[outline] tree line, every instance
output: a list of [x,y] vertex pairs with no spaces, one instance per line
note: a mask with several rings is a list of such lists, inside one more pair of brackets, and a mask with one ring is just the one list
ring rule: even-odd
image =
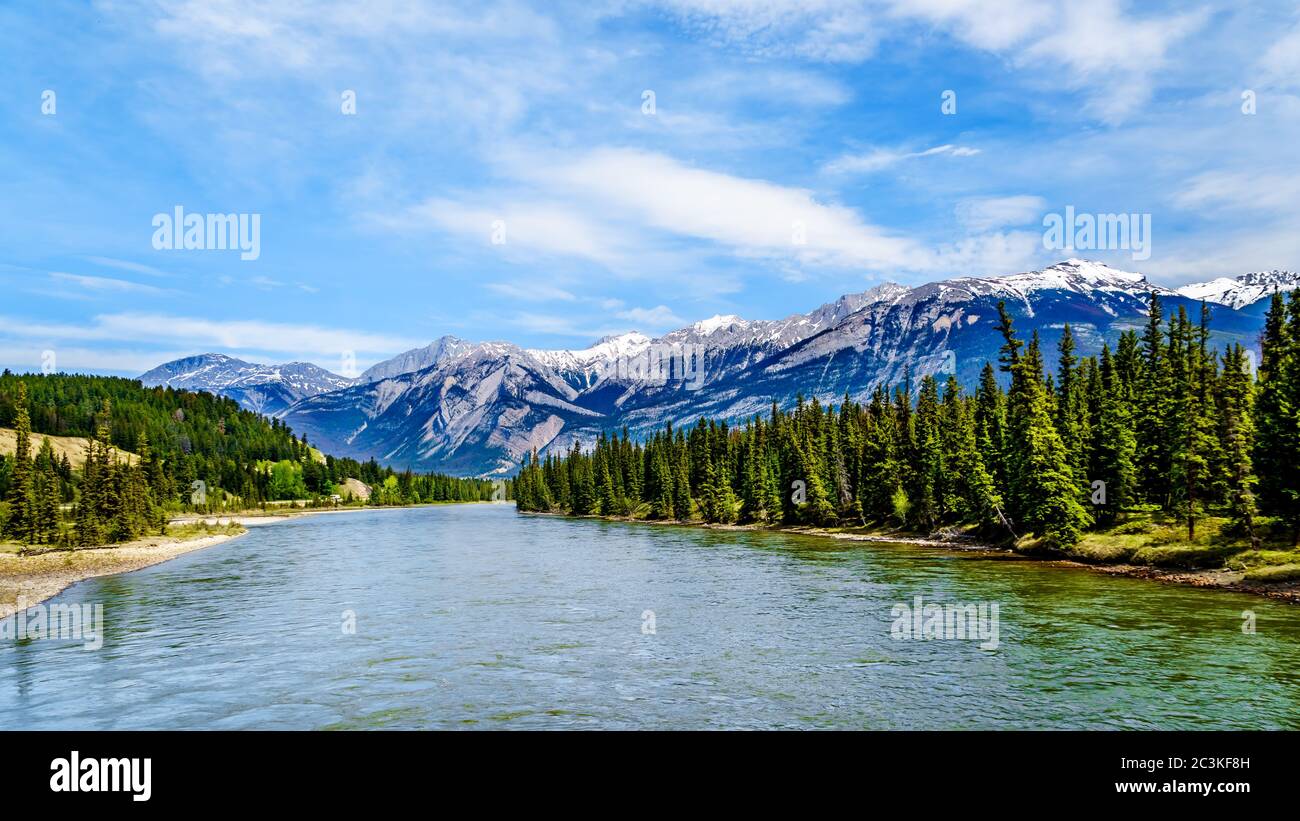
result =
[[1133,509],[1163,510],[1184,520],[1191,540],[1200,521],[1213,510],[1229,519],[1226,530],[1259,545],[1264,525],[1283,527],[1294,545],[1300,531],[1300,288],[1286,299],[1274,293],[1261,338],[1261,358],[1257,370],[1242,345],[1210,349],[1210,309],[1204,304],[1194,321],[1181,306],[1166,319],[1159,295],[1151,293],[1146,327],[1125,332],[1096,356],[1077,357],[1074,332],[1067,324],[1059,341],[1057,372],[1047,373],[1037,331],[1026,341],[1018,336],[1004,304],[998,305],[998,329],[1003,340],[997,366],[986,362],[973,394],[964,391],[954,375],[876,388],[861,402],[846,396],[838,408],[800,398],[788,413],[775,406],[738,426],[703,418],[688,429],[669,424],[638,443],[627,434],[601,434],[588,451],[575,442],[568,453],[526,457],[513,488],[520,510],[721,522],[858,526],[879,523],[930,533],[943,526],[968,525],[1012,539],[1033,535],[1049,546],[1068,547],[1088,528],[1111,526]]
[[[276,500],[307,500],[311,504],[330,504],[346,479],[355,478],[374,488],[369,504],[391,505],[446,501],[479,501],[508,496],[509,487],[489,480],[396,471],[375,462],[322,455],[282,423],[245,410],[228,398],[167,388],[144,388],[137,380],[64,374],[17,376],[6,370],[0,377],[0,427],[13,428],[17,442],[13,456],[0,455],[0,537],[30,545],[87,546],[121,542],[164,531],[169,514],[186,511],[205,513],[254,508]],[[65,452],[58,456],[49,435],[86,438],[85,462],[75,469]],[[39,434],[47,434],[34,457],[30,445]]]

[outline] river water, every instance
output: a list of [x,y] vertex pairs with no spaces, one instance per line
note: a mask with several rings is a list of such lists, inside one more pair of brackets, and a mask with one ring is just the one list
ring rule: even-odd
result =
[[[140,571],[78,583],[51,602],[103,604],[104,645],[95,651],[74,640],[0,640],[0,729],[452,728],[1300,728],[1300,608],[1255,597],[1109,576],[1021,559],[903,545],[850,543],[823,538],[518,515],[510,505],[476,504],[312,516],[256,528],[242,538]],[[901,605],[912,606],[924,603],[983,605],[987,638],[997,604],[997,649],[977,638],[899,638]],[[1244,611],[1254,613],[1254,634],[1243,633]]]

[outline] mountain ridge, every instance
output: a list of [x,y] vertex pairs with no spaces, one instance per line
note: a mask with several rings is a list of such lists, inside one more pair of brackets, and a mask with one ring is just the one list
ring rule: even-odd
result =
[[[407,467],[490,475],[510,474],[525,452],[592,441],[600,433],[626,425],[636,435],[669,420],[682,423],[704,415],[736,419],[806,395],[831,401],[928,373],[953,373],[969,387],[986,360],[995,359],[1001,341],[993,324],[998,300],[1005,300],[1022,333],[1039,332],[1049,364],[1054,364],[1056,341],[1067,321],[1074,329],[1080,355],[1098,352],[1102,343],[1144,323],[1149,295],[1156,292],[1172,311],[1197,305],[1187,289],[1241,302],[1256,292],[1246,309],[1263,299],[1262,278],[1244,274],[1235,288],[1207,283],[1175,289],[1151,283],[1144,275],[1081,259],[1069,259],[1037,271],[990,277],[958,277],[913,287],[886,283],[777,320],[755,320],[720,314],[653,338],[634,331],[605,337],[583,350],[526,349],[508,342],[469,342],[450,335],[376,365],[348,383],[297,398],[271,412],[335,453]],[[1216,304],[1216,342],[1239,341],[1255,349],[1260,317],[1230,304]],[[257,387],[239,380],[216,389],[229,395]],[[1278,288],[1290,280],[1273,276]]]

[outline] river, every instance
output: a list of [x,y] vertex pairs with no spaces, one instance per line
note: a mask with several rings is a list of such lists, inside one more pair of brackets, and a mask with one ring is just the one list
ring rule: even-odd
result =
[[[518,515],[510,505],[476,504],[310,516],[254,529],[242,538],[136,572],[80,582],[49,603],[102,603],[105,633],[99,650],[72,640],[0,640],[0,729],[629,728],[1300,728],[1300,607],[1249,596],[1115,577],[1016,558],[905,545],[852,543],[815,537]],[[914,606],[918,595],[928,603],[997,606],[997,648],[973,638],[898,638],[898,606]],[[1253,612],[1254,634],[1243,633],[1244,611]]]

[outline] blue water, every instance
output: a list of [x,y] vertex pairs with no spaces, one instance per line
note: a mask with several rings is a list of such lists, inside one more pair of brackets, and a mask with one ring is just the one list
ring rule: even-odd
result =
[[[247,536],[140,571],[81,582],[52,601],[104,605],[105,643],[96,651],[69,640],[0,640],[0,728],[186,728],[1300,728],[1300,607],[1249,596],[1113,577],[1006,556],[977,555],[904,545],[850,543],[803,536],[523,516],[507,505],[480,504],[322,515],[252,529]],[[919,594],[926,602],[998,604],[998,649],[989,652],[970,639],[908,640],[891,636],[894,604],[912,604]],[[1256,615],[1253,636],[1240,630],[1247,609]],[[355,632],[346,632],[347,610],[355,615]]]

